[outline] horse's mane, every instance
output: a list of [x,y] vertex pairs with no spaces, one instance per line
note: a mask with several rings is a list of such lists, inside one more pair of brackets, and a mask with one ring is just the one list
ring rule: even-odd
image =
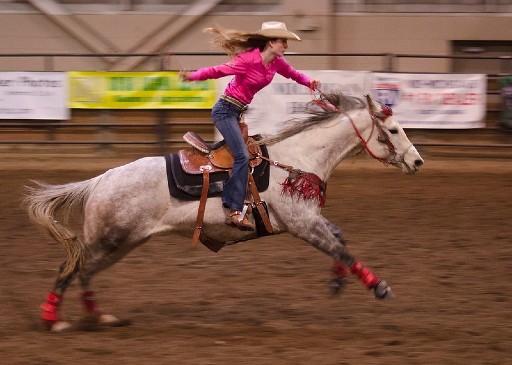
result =
[[335,117],[342,113],[347,113],[355,109],[362,109],[366,108],[366,104],[362,98],[345,95],[339,91],[326,94],[321,94],[320,99],[314,100],[306,104],[305,110],[308,115],[307,117],[290,119],[283,124],[283,128],[275,134],[262,136],[264,137],[260,140],[255,144],[265,144],[270,145],[286,139],[303,131],[331,120]]

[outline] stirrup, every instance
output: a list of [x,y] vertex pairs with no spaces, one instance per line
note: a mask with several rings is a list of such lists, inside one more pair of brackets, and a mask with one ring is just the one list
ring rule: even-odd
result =
[[253,207],[252,202],[248,200],[244,200],[244,208],[247,207],[246,215],[247,214],[252,214]]

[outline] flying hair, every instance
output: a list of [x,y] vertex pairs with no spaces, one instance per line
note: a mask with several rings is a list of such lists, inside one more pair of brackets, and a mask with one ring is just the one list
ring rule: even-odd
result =
[[215,34],[211,42],[215,46],[222,48],[230,57],[234,57],[238,54],[247,50],[255,48],[262,50],[270,39],[253,33],[230,29],[225,29],[218,26],[216,27],[204,28],[203,32]]

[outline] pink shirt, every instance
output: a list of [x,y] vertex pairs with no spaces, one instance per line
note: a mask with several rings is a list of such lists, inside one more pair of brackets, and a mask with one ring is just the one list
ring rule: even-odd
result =
[[225,94],[235,98],[245,104],[249,104],[252,100],[255,94],[270,83],[276,73],[293,80],[300,84],[309,87],[310,83],[309,77],[297,71],[282,57],[276,57],[266,68],[260,52],[258,48],[254,48],[237,55],[235,58],[224,64],[212,67],[205,67],[189,74],[188,79],[192,81],[200,81],[210,79],[215,79],[230,75],[235,75],[228,85],[225,90]]

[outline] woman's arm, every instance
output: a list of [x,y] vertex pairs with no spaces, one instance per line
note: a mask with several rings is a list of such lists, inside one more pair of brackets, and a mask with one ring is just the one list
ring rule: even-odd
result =
[[244,72],[244,65],[243,58],[237,56],[236,58],[224,64],[219,65],[211,67],[207,67],[199,69],[193,72],[188,72],[184,71],[180,72],[180,77],[182,81],[201,81],[211,79],[217,79],[226,76],[230,75],[234,75]]
[[284,77],[291,79],[298,83],[307,87],[314,90],[320,88],[320,81],[311,79],[306,75],[300,72],[295,69],[282,57],[280,57],[278,63],[279,61],[277,72]]

